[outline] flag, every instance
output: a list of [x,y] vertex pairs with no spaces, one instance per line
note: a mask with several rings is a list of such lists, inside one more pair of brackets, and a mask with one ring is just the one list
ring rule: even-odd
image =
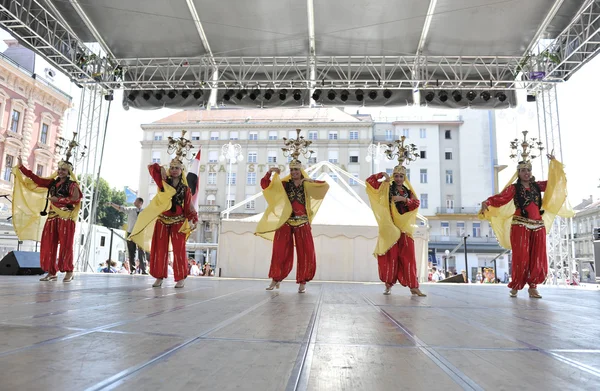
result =
[[126,203],[133,203],[137,198],[137,192],[131,189],[127,186],[125,186],[124,190],[126,197]]
[[201,153],[201,147],[193,160],[193,161],[189,171],[186,177],[189,186],[192,194],[192,206],[197,210],[199,191],[199,173]]

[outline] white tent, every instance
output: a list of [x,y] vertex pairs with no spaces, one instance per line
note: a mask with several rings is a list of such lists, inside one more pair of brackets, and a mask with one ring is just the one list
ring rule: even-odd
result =
[[[376,243],[378,230],[375,218],[369,206],[357,196],[351,195],[327,174],[323,172],[318,179],[328,181],[330,188],[316,217],[313,222],[312,228],[317,258],[316,280],[347,281],[379,281],[376,258],[372,254]],[[223,277],[267,278],[273,243],[254,235],[256,225],[263,213],[242,219],[223,219],[221,226],[218,254],[218,266]],[[427,276],[427,249],[428,235],[426,226],[418,226],[415,235],[415,243],[419,277],[421,281],[425,281]],[[287,279],[295,280],[295,266]]]

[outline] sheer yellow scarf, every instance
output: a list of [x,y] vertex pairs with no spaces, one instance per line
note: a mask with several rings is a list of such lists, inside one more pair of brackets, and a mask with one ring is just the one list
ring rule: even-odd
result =
[[[263,192],[264,197],[268,204],[264,213],[256,228],[255,235],[262,237],[268,240],[273,240],[275,231],[285,224],[292,213],[292,207],[282,182],[291,180],[290,174],[281,180],[279,174],[274,174],[270,184]],[[303,182],[305,194],[307,214],[310,224],[318,211],[329,188],[328,183],[317,183]],[[302,170],[303,177],[309,178],[308,174]]]
[[[555,159],[550,161],[547,185],[542,200],[542,208],[545,212],[542,216],[547,232],[550,230],[556,216],[567,218],[574,216],[574,212],[571,207],[567,199],[567,181],[563,165]],[[484,214],[479,214],[480,219],[489,221],[499,243],[504,249],[511,249],[510,234],[512,219],[516,209],[513,200],[500,207],[494,207],[490,206]],[[504,188],[505,189],[513,184],[516,180],[518,176],[517,171]]]
[[[411,237],[414,232],[416,219],[418,212],[418,208],[403,214],[400,214],[395,207],[390,206],[389,197],[391,182],[383,181],[378,189],[373,188],[367,181],[366,187],[366,191],[370,201],[372,209],[378,224],[379,233],[376,247],[373,254],[374,256],[383,255],[399,240],[402,231]],[[411,192],[415,196],[417,196],[410,182],[406,179],[404,184]]]
[[[40,212],[44,210],[48,193],[48,189],[44,187],[40,187],[32,180],[26,176],[16,166],[11,169],[14,177],[12,208],[12,223],[16,234],[19,240],[26,240],[41,241],[41,236],[47,216],[41,216]],[[80,212],[81,203],[74,204],[74,209],[65,211],[58,208],[49,202],[49,207],[59,218],[77,221],[79,210]],[[69,173],[71,181],[78,183],[74,174],[70,169]],[[49,177],[41,179],[48,179],[53,180],[59,175],[55,172]]]

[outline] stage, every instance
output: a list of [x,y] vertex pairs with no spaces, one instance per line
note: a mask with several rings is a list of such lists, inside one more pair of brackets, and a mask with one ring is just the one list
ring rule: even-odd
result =
[[280,290],[265,291],[268,281],[191,277],[183,290],[175,290],[171,279],[161,288],[150,288],[152,279],[139,276],[78,274],[72,283],[40,282],[33,276],[0,276],[1,315],[0,352],[0,389],[5,390],[101,390],[110,389],[137,390],[359,390],[550,389],[563,390],[600,389],[600,291],[541,286],[542,300],[529,299],[523,290],[517,299],[509,299],[507,286],[423,284],[422,289],[429,297],[411,297],[407,289],[395,285],[391,296],[382,296],[383,284],[333,283],[309,282],[306,294],[298,294],[296,283],[283,282]]

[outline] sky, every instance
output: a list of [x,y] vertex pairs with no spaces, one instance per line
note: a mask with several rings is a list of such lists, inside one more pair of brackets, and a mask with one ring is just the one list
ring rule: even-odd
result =
[[[574,206],[591,195],[596,199],[600,196],[599,181],[600,173],[596,174],[594,157],[598,152],[600,141],[600,131],[598,123],[598,103],[595,99],[595,90],[593,86],[600,87],[600,55],[580,69],[571,79],[557,86],[559,109],[560,126],[562,135],[563,157],[568,180],[569,199]],[[145,111],[132,109],[125,111],[122,106],[122,91],[115,91],[108,123],[104,158],[102,164],[101,176],[113,187],[121,189],[125,186],[137,189],[140,172],[140,164],[142,131],[140,126],[171,115],[176,110],[164,109]],[[497,139],[499,164],[504,164],[509,166],[499,177],[502,185],[510,178],[515,163],[509,159],[510,152],[509,141],[520,136],[523,130],[530,130],[535,138],[538,133],[536,104],[526,102],[525,91],[519,91],[519,104],[514,108],[496,111]],[[77,102],[80,94],[79,88],[70,83],[66,77],[59,73],[55,78],[55,84],[73,97]],[[67,133],[62,137],[70,137],[77,126],[77,109],[75,108],[67,113]],[[384,109],[390,112],[390,116],[408,115],[415,111],[423,109],[408,108]],[[36,62],[36,73],[43,74],[43,70],[48,64],[38,56]],[[538,179],[542,179],[540,162],[534,165],[534,173]],[[0,29],[0,41],[11,39],[10,35]],[[6,47],[5,42],[0,42],[0,51],[4,51]]]

